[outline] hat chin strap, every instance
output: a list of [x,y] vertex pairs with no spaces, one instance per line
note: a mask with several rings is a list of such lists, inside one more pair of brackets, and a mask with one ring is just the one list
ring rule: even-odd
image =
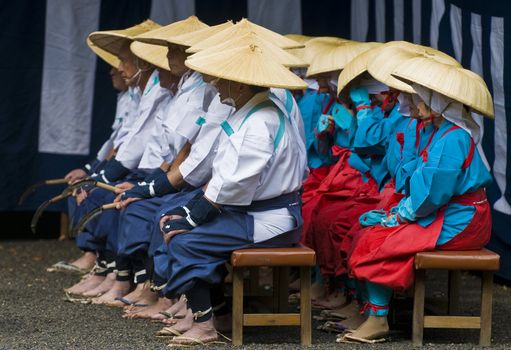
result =
[[[134,75],[127,79],[126,80],[127,85],[131,86],[133,85],[138,85],[140,81],[142,71],[139,67],[137,71]],[[135,82],[135,84],[133,83]],[[135,81],[136,80],[136,83]]]

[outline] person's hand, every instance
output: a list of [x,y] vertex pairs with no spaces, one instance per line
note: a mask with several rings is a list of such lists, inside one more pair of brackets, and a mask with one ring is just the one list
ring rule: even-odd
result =
[[115,198],[114,202],[117,203],[116,209],[120,210],[121,209],[126,208],[130,203],[138,201],[142,199],[143,198],[130,197],[123,199],[123,195],[121,194],[120,194]]
[[162,216],[160,220],[160,230],[163,234],[163,227],[168,221],[175,220],[183,218],[183,216],[177,215],[164,215],[166,216]]
[[69,185],[71,185],[78,181],[87,177],[89,175],[82,169],[78,168],[71,171],[65,176],[65,178],[67,181]]
[[118,184],[114,187],[116,187],[116,193],[119,194],[120,194],[126,191],[135,187],[135,184],[128,182],[124,182],[119,184]]
[[88,195],[87,191],[83,190],[82,190],[78,192],[75,197],[76,197],[76,201],[78,206],[80,206],[86,199]]

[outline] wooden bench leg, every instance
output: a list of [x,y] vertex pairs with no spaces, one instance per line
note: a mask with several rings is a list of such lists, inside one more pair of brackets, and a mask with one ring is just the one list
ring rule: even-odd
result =
[[60,218],[60,234],[58,239],[61,241],[69,238],[69,218],[67,213],[63,212],[62,211]]
[[480,339],[479,344],[481,346],[490,346],[491,344],[492,313],[492,300],[493,278],[493,272],[483,272],[482,277],[481,300],[481,312],[480,316],[481,320]]
[[458,270],[450,270],[449,273],[448,299],[448,315],[454,315],[459,313],[459,301],[460,295],[459,291],[461,279],[461,272]]
[[424,311],[425,289],[425,270],[417,270],[415,278],[414,305],[413,311],[412,334],[412,338],[413,346],[422,346],[423,341],[424,319]]
[[235,267],[233,269],[233,287],[232,310],[232,341],[233,345],[237,346],[242,345],[243,341],[243,268]]
[[300,267],[300,312],[301,334],[301,346],[311,346],[311,334],[312,330],[311,317],[311,274],[310,267]]

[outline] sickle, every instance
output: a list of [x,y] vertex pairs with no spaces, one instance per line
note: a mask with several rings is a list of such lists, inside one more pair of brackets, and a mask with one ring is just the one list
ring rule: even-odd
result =
[[101,188],[111,192],[116,192],[116,188],[117,187],[106,184],[105,183],[90,179],[86,179],[79,181],[69,186],[68,189],[72,189],[70,190],[73,191],[87,185],[90,186]]
[[71,237],[74,237],[84,230],[86,225],[93,219],[101,214],[104,210],[115,209],[117,205],[117,203],[109,203],[104,205],[103,205],[96,208],[91,211],[84,216],[82,218],[76,226],[72,229],[71,233]]
[[32,194],[40,187],[48,185],[56,185],[67,184],[67,180],[63,178],[58,178],[60,179],[51,179],[39,182],[28,187],[23,193],[20,197],[18,202],[18,206],[21,206],[30,195]]
[[40,217],[46,208],[50,205],[54,203],[64,199],[71,195],[72,191],[68,191],[67,189],[60,194],[42,203],[37,209],[31,221],[31,229],[32,233],[36,234],[36,228]]

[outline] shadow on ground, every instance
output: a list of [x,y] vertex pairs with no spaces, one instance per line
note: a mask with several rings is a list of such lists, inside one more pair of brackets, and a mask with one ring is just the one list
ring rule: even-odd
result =
[[[162,326],[145,320],[129,320],[121,318],[121,310],[102,306],[71,304],[62,300],[63,294],[62,289],[78,281],[77,275],[46,272],[46,268],[57,261],[75,258],[79,253],[71,241],[40,240],[35,241],[0,242],[0,349],[96,349],[167,349],[165,342],[152,335]],[[335,344],[335,335],[314,330],[312,347],[323,349],[410,349],[410,312],[401,312],[396,315],[390,342],[374,345]],[[299,347],[299,329],[290,327],[262,328],[247,328],[244,334],[246,349],[294,349]],[[508,288],[496,285],[494,294],[493,349],[511,349],[511,333],[508,328],[511,317],[511,295]],[[476,347],[479,332],[472,330],[457,331],[428,329],[424,335],[425,349],[465,349]],[[466,315],[478,313],[479,279],[475,275],[463,274],[463,282],[461,308]],[[428,293],[430,297],[445,297],[446,273],[428,274]],[[230,347],[230,343],[207,348],[216,349]]]

